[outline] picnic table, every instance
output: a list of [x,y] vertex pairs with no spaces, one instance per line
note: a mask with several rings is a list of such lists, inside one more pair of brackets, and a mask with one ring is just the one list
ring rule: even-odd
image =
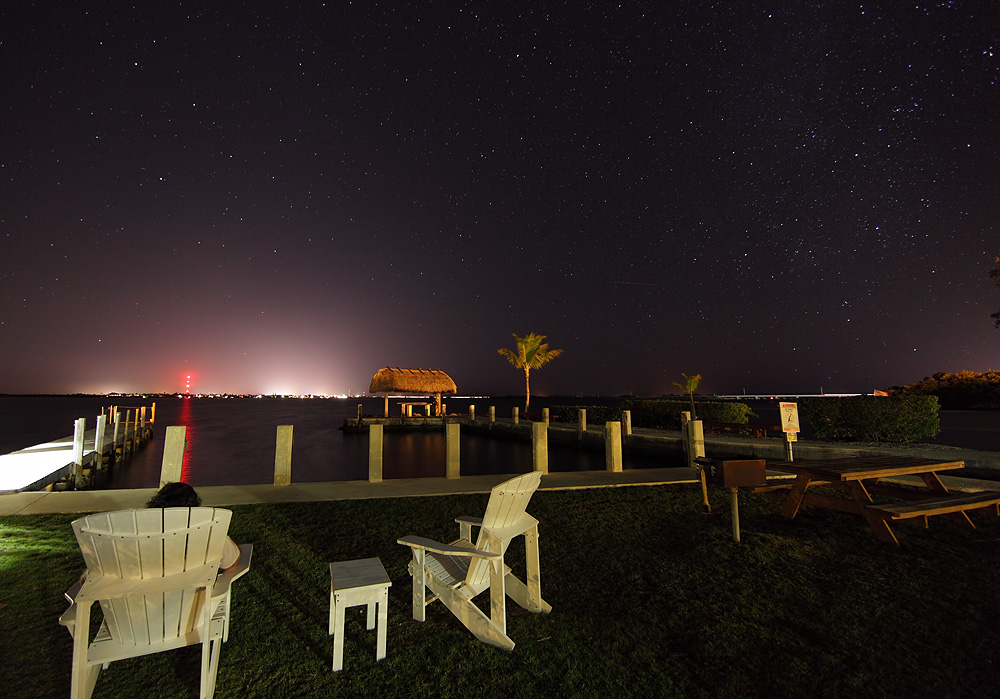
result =
[[[964,468],[964,461],[947,461],[916,457],[879,456],[875,457],[854,457],[809,461],[767,461],[767,469],[794,474],[796,478],[788,490],[781,514],[792,520],[804,504],[860,514],[865,518],[878,539],[899,544],[890,523],[897,521],[906,521],[926,527],[930,516],[945,515],[963,525],[976,528],[965,512],[974,509],[993,507],[1000,516],[1000,492],[950,493],[937,474],[942,471],[950,471]],[[907,488],[899,485],[882,483],[882,479],[906,475],[919,476],[926,488]],[[810,488],[819,484],[846,492],[850,497],[840,497],[811,492]],[[903,503],[875,504],[871,494],[881,495],[904,501]]]

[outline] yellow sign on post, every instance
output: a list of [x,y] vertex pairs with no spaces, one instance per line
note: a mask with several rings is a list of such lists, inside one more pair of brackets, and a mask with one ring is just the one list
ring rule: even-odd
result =
[[780,409],[781,421],[783,431],[787,433],[792,432],[796,433],[800,431],[797,407],[797,403],[791,402],[781,402],[779,405]]
[[779,405],[782,428],[786,438],[784,444],[786,460],[791,461],[794,459],[792,443],[797,441],[797,434],[800,430],[797,403],[791,402],[780,402]]

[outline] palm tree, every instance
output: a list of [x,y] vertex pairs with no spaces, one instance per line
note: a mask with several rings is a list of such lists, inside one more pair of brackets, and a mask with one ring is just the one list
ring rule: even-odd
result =
[[525,388],[526,392],[525,413],[527,413],[530,400],[530,393],[529,374],[531,369],[539,369],[552,360],[562,354],[562,349],[550,350],[547,343],[543,343],[547,336],[530,333],[524,337],[520,337],[514,334],[516,345],[515,349],[500,348],[497,352],[506,357],[515,368],[523,369],[525,376]]
[[692,420],[696,420],[695,404],[693,398],[693,393],[697,389],[701,379],[701,375],[697,374],[690,376],[682,373],[682,377],[685,379],[684,383],[674,382],[674,385],[680,388],[685,392],[688,393],[691,404],[691,416]]

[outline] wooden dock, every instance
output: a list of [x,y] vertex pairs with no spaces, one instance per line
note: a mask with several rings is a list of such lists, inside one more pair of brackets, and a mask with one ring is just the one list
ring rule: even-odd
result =
[[56,488],[77,489],[90,486],[98,475],[117,463],[127,461],[135,451],[145,445],[152,436],[152,424],[138,418],[118,422],[117,429],[104,429],[98,446],[98,428],[85,430],[82,435],[76,434],[22,449],[0,456],[0,493],[31,491]]

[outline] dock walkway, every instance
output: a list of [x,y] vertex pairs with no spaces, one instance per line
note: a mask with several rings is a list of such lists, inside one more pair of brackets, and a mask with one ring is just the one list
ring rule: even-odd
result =
[[[0,494],[44,488],[74,474],[76,467],[73,454],[74,437],[73,435],[19,450],[0,456]],[[87,468],[96,465],[117,449],[134,443],[135,436],[134,427],[130,426],[119,434],[117,444],[112,430],[106,430],[99,451],[96,444],[96,429],[87,430],[84,435],[82,465]],[[140,426],[139,430],[144,442],[148,435],[149,427]]]

